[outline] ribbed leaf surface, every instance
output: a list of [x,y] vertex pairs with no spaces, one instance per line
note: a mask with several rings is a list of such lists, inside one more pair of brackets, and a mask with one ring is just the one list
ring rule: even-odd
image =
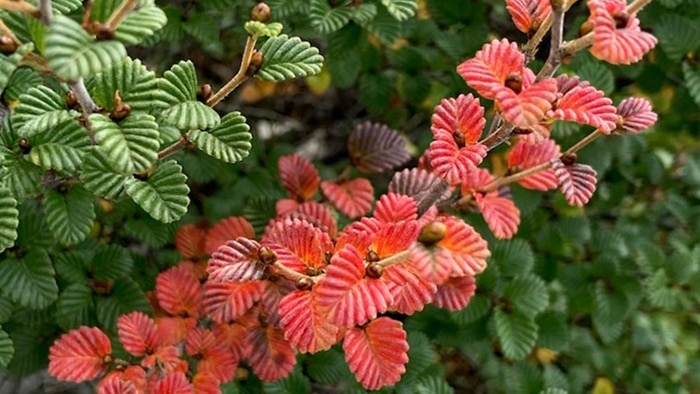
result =
[[617,107],[618,114],[622,119],[622,123],[621,128],[625,131],[634,134],[638,133],[652,126],[656,123],[658,115],[653,110],[650,102],[642,98],[633,97],[622,100]]
[[124,185],[127,193],[132,199],[155,219],[167,223],[178,220],[186,213],[189,202],[189,188],[186,183],[186,177],[182,172],[182,167],[174,161],[170,160],[159,164],[155,171],[145,180],[141,180],[134,177],[127,179]]
[[381,196],[376,205],[374,213],[374,217],[383,222],[397,222],[407,220],[417,220],[417,207],[415,201],[411,197],[394,193],[388,193],[388,194]]
[[0,327],[0,367],[5,367],[9,364],[13,357],[15,350],[12,341],[7,333]]
[[387,9],[391,15],[399,21],[403,21],[412,17],[415,13],[418,7],[418,0],[381,0],[381,2]]
[[113,110],[115,105],[114,98],[117,91],[123,102],[129,105],[133,111],[149,111],[162,108],[167,108],[168,104],[158,98],[155,92],[158,88],[155,73],[147,69],[138,59],[134,60],[128,57],[92,78],[87,85],[92,97],[97,105],[109,111]]
[[324,59],[319,53],[317,48],[313,47],[307,42],[303,41],[297,37],[289,37],[286,35],[281,35],[277,37],[270,38],[264,43],[260,49],[263,55],[263,62],[261,67],[256,74],[261,79],[272,81],[280,81],[319,74]]
[[215,321],[222,324],[230,322],[244,315],[255,303],[261,299],[265,287],[262,281],[250,281],[243,283],[226,283],[206,282],[204,286],[204,309],[208,315]]
[[201,102],[197,101],[186,101],[174,105],[167,110],[161,113],[161,117],[166,124],[173,126],[182,131],[193,129],[207,129],[217,126],[220,122],[219,115],[212,108]]
[[113,245],[101,245],[96,248],[96,252],[92,257],[91,271],[94,278],[98,280],[114,282],[127,276],[131,273],[131,270],[134,263],[129,251],[120,245],[111,244]]
[[260,243],[272,249],[276,253],[278,261],[288,268],[305,274],[309,268],[319,270],[326,266],[326,253],[333,250],[333,244],[329,236],[316,227],[305,221],[296,219],[286,219],[275,221],[269,225]]
[[261,279],[264,275],[266,266],[261,262],[259,254],[260,244],[253,240],[243,237],[238,237],[233,240],[228,241],[219,247],[212,255],[209,261],[207,269],[209,276],[208,280],[215,282],[244,282]]
[[506,0],[506,8],[511,16],[516,27],[524,33],[533,33],[551,13],[552,9],[549,0]]
[[[612,100],[606,97],[604,93],[585,82],[567,81],[575,78],[569,78],[565,76],[561,76],[557,78],[560,87],[560,92],[564,95],[558,99],[554,109],[547,111],[547,117],[557,119],[585,124],[592,126],[606,133],[609,133],[616,128],[617,117],[615,108],[612,104]],[[573,83],[575,85],[564,92],[561,88],[564,85],[569,85]]]
[[31,49],[31,45],[25,45],[27,46],[20,47],[12,54],[8,56],[4,54],[0,54],[0,91],[4,91],[13,74],[16,69],[19,62],[27,51]]
[[166,124],[174,126],[183,131],[187,131],[191,129],[207,129],[215,127],[220,121],[219,115],[213,109],[201,102],[197,101],[198,79],[196,71],[191,61],[181,61],[170,68],[158,81],[159,90],[157,97],[169,104],[170,108],[161,113],[161,117]]
[[596,189],[597,180],[596,175],[596,171],[588,165],[577,163],[567,166],[559,160],[552,160],[552,167],[560,183],[559,188],[569,204],[576,206],[582,206],[587,204]]
[[93,205],[93,197],[92,193],[77,185],[72,187],[67,191],[63,193],[56,190],[49,191],[45,196],[46,223],[58,240],[65,245],[75,245],[86,239],[95,218],[95,211]]
[[337,183],[329,181],[322,182],[321,186],[323,193],[340,212],[350,218],[355,218],[363,215],[370,210],[374,199],[374,191],[372,185],[369,180],[362,178],[357,178],[352,180],[341,183]]
[[105,357],[111,354],[112,348],[109,338],[97,327],[82,327],[62,335],[51,347],[49,357],[49,374],[58,379],[67,381],[80,382],[96,378],[106,370],[108,366],[105,362]]
[[472,88],[477,91],[480,95],[487,99],[495,100],[496,88],[504,86],[505,81],[508,76],[512,74],[519,75],[523,74],[525,57],[519,50],[516,43],[510,43],[508,40],[504,39],[500,41],[494,40],[490,43],[485,44],[482,49],[478,51],[474,57],[464,62],[457,67],[457,71],[467,83]]
[[683,73],[686,87],[690,95],[699,107],[700,105],[700,68],[691,66],[689,62],[683,62]]
[[254,373],[263,381],[272,381],[286,377],[293,369],[296,362],[295,353],[289,342],[284,339],[284,334],[283,330],[272,325],[268,325],[265,327],[259,327],[249,330],[246,335],[246,351]]
[[124,184],[127,178],[127,175],[115,167],[113,163],[103,151],[96,146],[84,157],[84,172],[80,175],[86,189],[103,198],[114,200],[121,198],[125,194]]
[[[65,100],[59,93],[46,86],[38,86],[31,88],[19,96],[20,102],[15,108],[11,116],[13,128],[20,134],[25,137],[29,137],[35,133],[37,128],[43,129],[67,119],[61,114],[67,114],[68,111]],[[25,124],[29,127],[24,129]]]
[[194,391],[192,386],[183,372],[172,372],[174,373],[167,374],[155,384],[151,393],[154,394],[190,394]]
[[348,149],[350,157],[354,165],[364,172],[383,172],[399,166],[403,164],[410,159],[410,154],[406,149],[406,144],[402,137],[397,131],[390,129],[384,124],[366,122],[356,126],[348,140]]
[[500,308],[496,308],[494,317],[496,332],[501,344],[501,346],[506,357],[512,360],[519,360],[525,358],[530,352],[536,343],[538,327],[533,318],[527,316],[519,312],[515,312],[509,313]]
[[3,251],[13,245],[18,236],[17,229],[19,222],[19,212],[17,208],[17,203],[10,190],[4,187],[0,187],[0,251]]
[[205,131],[201,130],[191,130],[188,134],[189,140],[205,153],[219,160],[229,163],[235,163],[247,157],[252,146],[250,142],[252,136],[249,132],[250,127],[246,123],[246,119],[239,112],[235,111],[228,114],[223,117],[220,124],[211,129]]
[[159,134],[158,125],[153,116],[142,113],[133,113],[116,123],[103,114],[93,114],[88,117],[100,147],[106,154],[113,166],[124,173],[137,173],[147,170],[156,162],[159,145]]
[[299,155],[293,154],[294,155],[281,156],[278,160],[279,175],[282,183],[289,194],[294,199],[310,200],[314,196],[320,183],[320,177],[316,169],[309,160]]
[[56,283],[55,272],[47,252],[43,250],[31,250],[21,259],[6,259],[0,266],[0,292],[7,297],[25,307],[33,309],[42,309],[54,302],[58,297],[58,288]]
[[149,317],[141,312],[132,312],[118,318],[117,323],[119,340],[124,347],[126,351],[135,356],[141,356],[152,353],[158,345],[158,340],[155,322]]
[[467,275],[468,276],[454,277],[450,278],[438,287],[434,299],[434,304],[439,307],[454,311],[460,310],[468,306],[469,303],[476,290],[476,284],[473,276]]
[[504,290],[504,296],[508,299],[515,310],[521,312],[523,315],[533,317],[544,310],[547,307],[549,298],[547,289],[544,281],[536,275],[530,274],[514,277],[508,284]]
[[420,275],[412,268],[410,263],[402,263],[400,264],[395,264],[384,270],[380,279],[386,283],[391,294],[394,302],[389,306],[389,310],[397,311],[403,314],[410,315],[423,309],[425,305],[431,302],[437,289],[435,284],[427,280]]
[[120,23],[115,32],[115,39],[129,45],[139,44],[165,26],[167,22],[167,18],[164,12],[160,8],[156,6],[153,0],[142,0],[134,10],[128,14],[126,18]]
[[90,316],[94,311],[92,292],[88,285],[81,283],[74,283],[67,286],[61,293],[56,304],[56,315],[55,313],[56,322],[65,330],[77,328],[90,322]]
[[433,132],[434,136],[427,153],[430,160],[430,165],[433,167],[435,174],[444,179],[449,183],[453,185],[460,184],[466,176],[480,165],[486,155],[488,150],[484,144],[462,145],[458,144],[452,132],[440,129]]
[[[536,144],[534,144],[523,140],[519,140],[508,154],[508,165],[511,170],[515,172],[519,172],[527,169],[550,161],[559,157],[560,152],[560,148],[554,140],[548,139]],[[545,170],[528,176],[518,181],[520,185],[526,188],[536,190],[545,191],[557,188],[559,182],[551,168]]]
[[401,24],[394,16],[390,14],[386,7],[377,7],[376,16],[370,20],[364,21],[358,21],[364,28],[377,36],[382,44],[389,46],[393,44],[401,35]]
[[172,316],[198,316],[200,308],[202,304],[202,294],[199,281],[194,274],[181,265],[171,268],[159,274],[156,279],[156,296],[160,307]]
[[30,88],[39,86],[43,81],[38,72],[30,68],[21,67],[15,70],[10,77],[3,95],[8,102],[18,100],[21,95],[27,92]]
[[328,34],[338,30],[347,24],[353,14],[353,9],[350,7],[331,7],[329,3],[325,0],[311,0],[309,6],[309,15],[312,27],[321,33]]
[[90,147],[90,142],[87,134],[82,126],[74,119],[67,119],[51,129],[44,131],[29,138],[29,142],[32,147],[28,155],[27,155],[31,162],[45,169],[51,169],[59,171],[75,171],[82,166],[83,157]]
[[346,333],[343,345],[346,360],[351,370],[365,389],[374,390],[398,382],[402,375],[406,370],[405,366],[408,361],[408,351],[409,345],[406,339],[406,333],[403,329],[401,323],[387,317],[381,317],[360,328],[352,328]]
[[508,87],[497,87],[492,90],[495,94],[495,100],[501,105],[503,117],[509,122],[516,127],[524,129],[529,129],[538,125],[543,119],[546,112],[551,108],[553,103],[557,97],[557,84],[555,79],[550,78],[536,83],[523,89],[518,93]]
[[304,291],[296,290],[284,296],[279,303],[280,325],[284,331],[285,337],[294,348],[303,353],[315,353],[323,350],[327,350],[340,339],[338,335],[339,328],[323,314],[319,310],[316,304],[316,293],[311,291]]
[[590,20],[594,22],[594,41],[590,51],[595,57],[613,64],[630,64],[638,61],[657,44],[657,39],[651,34],[640,30],[638,18],[634,14],[628,17],[624,26],[618,28],[618,21],[615,16],[624,11],[626,4],[622,2],[609,2],[601,0],[592,0],[587,3],[591,14]]
[[208,254],[212,254],[221,246],[230,240],[234,240],[239,237],[243,237],[251,239],[255,239],[255,233],[252,226],[244,217],[236,216],[231,216],[220,221],[210,228],[206,235],[204,251]]
[[44,53],[52,70],[59,76],[72,81],[101,71],[108,67],[121,61],[126,55],[126,51],[122,43],[115,41],[95,41],[78,23],[65,16],[57,15],[48,30],[46,37],[46,49]]
[[429,206],[449,198],[451,191],[448,184],[430,172],[418,168],[406,169],[394,175],[388,187],[388,191],[412,197],[416,202],[418,207],[426,210]]
[[477,195],[477,203],[482,214],[489,227],[496,237],[500,239],[509,239],[513,237],[517,231],[520,223],[520,211],[511,199],[504,197],[500,197],[497,195],[489,195],[483,196]]

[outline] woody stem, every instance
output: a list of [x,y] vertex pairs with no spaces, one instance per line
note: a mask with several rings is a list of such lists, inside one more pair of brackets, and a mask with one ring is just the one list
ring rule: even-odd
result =
[[238,71],[223,87],[207,100],[207,105],[214,107],[234,90],[243,82],[248,78],[247,71],[253,55],[256,41],[256,38],[252,36],[248,36],[245,46],[240,66]]
[[405,261],[409,258],[410,250],[407,250],[400,252],[391,256],[378,261],[374,263],[384,268],[387,268],[395,264],[400,263]]
[[111,14],[106,23],[106,25],[109,29],[114,30],[116,29],[136,5],[137,0],[123,0],[120,4],[118,8]]
[[275,261],[272,265],[276,268],[283,277],[292,281],[296,282],[303,279],[307,279],[313,281],[315,284],[321,278],[317,277],[311,277],[298,272],[291,269],[287,267],[279,261]]

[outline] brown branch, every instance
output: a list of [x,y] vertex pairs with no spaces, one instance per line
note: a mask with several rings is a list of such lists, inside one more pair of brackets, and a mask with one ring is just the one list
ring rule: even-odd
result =
[[82,77],[75,82],[70,83],[71,90],[76,94],[76,98],[82,109],[82,116],[85,122],[86,131],[90,140],[93,145],[97,144],[94,133],[87,118],[100,108],[95,103],[87,90]]
[[240,66],[238,71],[223,87],[207,100],[207,105],[213,108],[248,78],[247,72],[251,59],[253,55],[256,41],[256,38],[252,36],[248,36],[245,46]]
[[168,146],[162,150],[158,152],[158,159],[162,159],[171,155],[177,152],[185,147],[189,144],[189,140],[187,136],[188,135],[184,135],[174,143]]
[[0,19],[0,33],[4,36],[9,38],[18,45],[21,45],[21,43],[14,33],[8,28],[2,19]]
[[137,0],[123,0],[115,11],[111,14],[106,23],[105,27],[110,30],[116,30],[116,29],[137,4]]
[[555,0],[551,2],[553,8],[552,15],[551,40],[550,53],[543,67],[538,74],[536,81],[540,81],[552,77],[561,63],[561,47],[563,39],[563,31],[565,11],[563,0]]
[[652,2],[654,0],[635,0],[634,2],[629,4],[626,8],[626,13],[630,15],[634,14],[638,12],[644,7]]
[[405,261],[409,258],[410,253],[409,249],[404,251],[400,252],[391,256],[378,261],[374,263],[384,268],[387,268],[391,266]]
[[0,9],[11,11],[18,11],[22,12],[27,13],[35,17],[40,17],[40,10],[33,5],[24,1],[0,0]]
[[320,275],[313,277],[308,276],[293,270],[287,267],[279,261],[275,261],[272,265],[274,267],[278,270],[281,276],[292,281],[296,283],[301,280],[307,280],[312,281],[309,283],[317,283],[323,275]]
[[39,4],[40,16],[40,20],[44,25],[49,26],[51,25],[53,16],[53,12],[51,0],[40,0]]

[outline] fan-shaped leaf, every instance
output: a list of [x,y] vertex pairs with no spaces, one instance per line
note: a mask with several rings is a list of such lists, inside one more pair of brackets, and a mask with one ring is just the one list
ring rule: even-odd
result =
[[523,89],[517,93],[509,87],[496,87],[491,90],[495,93],[495,99],[501,106],[503,117],[515,127],[523,129],[531,129],[538,125],[543,119],[545,114],[552,106],[557,97],[557,84],[555,79],[551,78],[536,83]]
[[157,80],[154,72],[148,70],[138,59],[134,60],[128,57],[87,81],[87,86],[96,104],[108,111],[113,110],[115,105],[115,95],[117,91],[123,103],[128,104],[132,111],[138,111],[143,112],[167,108],[168,104],[160,99],[156,93],[158,86]]
[[657,39],[651,34],[640,30],[638,18],[634,14],[627,17],[623,26],[618,29],[618,21],[615,16],[625,11],[626,4],[621,2],[612,3],[601,0],[588,1],[588,7],[591,14],[590,20],[594,22],[594,41],[590,51],[595,57],[613,64],[630,64],[638,61],[657,44]]
[[56,125],[50,129],[45,130],[28,138],[31,149],[27,155],[31,162],[45,169],[51,169],[59,171],[74,171],[81,167],[84,154],[90,149],[90,142],[87,134],[80,124],[76,120],[71,118],[64,121]]
[[500,308],[496,308],[494,317],[496,332],[501,344],[503,351],[507,358],[514,360],[522,359],[528,355],[534,346],[536,341],[538,328],[533,318],[527,316],[519,312],[507,313]]
[[418,0],[381,0],[381,2],[387,9],[391,15],[399,21],[403,21],[412,17],[415,13],[418,7]]
[[202,304],[202,296],[198,279],[192,273],[182,266],[175,266],[159,274],[156,279],[156,294],[159,306],[173,316],[198,316],[200,307]]
[[255,75],[262,79],[272,81],[278,81],[314,75],[319,73],[323,62],[323,58],[315,47],[297,37],[289,37],[286,35],[281,35],[277,37],[270,38],[264,43],[260,49],[263,55],[263,62],[260,69]]
[[391,294],[385,282],[371,277],[365,277],[365,269],[363,263],[363,258],[358,250],[348,243],[331,258],[331,263],[326,269],[326,274],[316,285],[314,289],[316,293],[316,302],[319,309],[328,315],[328,319],[342,327],[351,327],[355,325],[360,325],[374,318],[380,313],[385,312],[393,301]]
[[427,152],[432,167],[436,175],[444,179],[452,185],[460,184],[467,175],[476,169],[486,155],[488,150],[486,146],[482,144],[467,145],[459,144],[455,137],[452,132],[439,129],[434,131],[434,137]]
[[207,234],[206,230],[194,224],[185,224],[179,228],[176,234],[174,242],[177,250],[184,258],[191,260],[196,260],[205,256],[204,249],[205,241]]
[[482,96],[487,99],[493,100],[496,96],[496,88],[503,87],[507,77],[512,74],[517,75],[522,75],[524,71],[525,58],[523,54],[519,51],[516,43],[510,43],[508,40],[504,39],[500,41],[494,40],[490,43],[485,44],[482,49],[478,51],[474,57],[462,63],[457,67],[457,71],[471,88],[475,90]]
[[19,222],[19,212],[17,208],[17,202],[8,189],[4,187],[0,187],[0,251],[3,251],[13,245],[18,236],[17,229]]
[[176,127],[182,131],[187,131],[191,129],[208,129],[217,126],[220,122],[219,116],[212,108],[201,102],[197,101],[198,80],[195,68],[191,61],[183,61],[172,66],[170,70],[165,72],[163,78],[158,79],[159,90],[158,95],[159,99],[169,104],[170,108],[163,112],[160,116],[166,124]]
[[507,4],[506,8],[518,29],[524,33],[533,34],[552,12],[551,3],[547,0],[507,0],[506,3]]
[[233,353],[229,347],[222,343],[218,342],[213,332],[208,329],[196,328],[188,332],[185,344],[185,349],[188,355],[198,360],[197,363],[197,373],[209,373],[214,382],[225,382],[233,379],[235,373],[237,368],[238,357]]
[[196,101],[186,101],[174,105],[167,110],[161,113],[161,117],[166,124],[173,126],[182,131],[194,129],[207,129],[217,126],[220,122],[219,115],[210,107],[203,103]]
[[141,312],[133,312],[128,314],[120,316],[117,321],[119,340],[124,347],[126,351],[135,356],[141,356],[152,353],[158,344],[157,339],[157,334],[155,322],[149,317]]
[[[554,140],[548,139],[536,144],[522,140],[518,141],[508,155],[508,165],[512,172],[519,172],[538,165],[549,162],[550,160],[558,158],[560,154],[560,148]],[[545,170],[528,176],[518,181],[521,186],[529,189],[545,191],[557,188],[559,182],[552,169]]]
[[352,19],[359,24],[363,25],[367,24],[375,18],[377,14],[377,5],[370,3],[364,2],[355,8],[352,15]]
[[229,240],[233,240],[239,237],[243,237],[251,239],[255,239],[255,233],[252,225],[243,217],[233,216],[221,220],[207,231],[204,250],[208,254],[213,254],[219,247],[223,245]]
[[284,334],[283,330],[272,325],[268,325],[265,327],[259,327],[252,329],[247,332],[245,341],[247,348],[246,352],[250,361],[253,371],[262,381],[272,381],[286,377],[292,370],[296,363],[296,359],[294,351],[289,342],[284,339]]
[[354,165],[364,172],[382,172],[399,166],[410,159],[410,154],[406,149],[405,142],[402,137],[397,131],[390,129],[384,124],[365,122],[358,125],[351,134],[348,141],[348,149],[350,157]]
[[329,181],[325,181],[321,183],[322,192],[340,212],[352,219],[363,215],[370,210],[374,199],[374,190],[369,180],[362,178],[358,178],[341,183],[336,183]]
[[393,44],[401,35],[401,23],[384,7],[377,7],[376,16],[372,19],[365,22],[360,20],[356,20],[366,29],[377,36],[382,44],[389,46]]
[[575,163],[571,165],[565,165],[561,160],[552,160],[552,167],[560,183],[560,190],[570,205],[578,206],[582,206],[588,203],[596,188],[597,179],[595,170],[591,167],[585,164]]
[[22,259],[6,259],[0,266],[0,291],[7,297],[23,306],[35,309],[42,309],[54,302],[58,297],[58,288],[56,282],[54,269],[46,250],[37,249],[28,251],[27,255]]
[[89,120],[101,149],[107,156],[114,167],[125,173],[137,173],[147,170],[156,162],[159,145],[159,135],[158,126],[153,116],[142,113],[133,113],[116,123],[103,114],[91,114]]
[[205,153],[215,158],[228,163],[235,163],[247,157],[252,146],[250,140],[253,138],[249,132],[250,127],[246,124],[246,120],[239,112],[235,111],[228,114],[223,117],[220,124],[209,130],[204,131],[200,130],[191,130],[188,134],[189,140]]
[[260,261],[261,257],[259,253],[261,246],[256,241],[243,237],[236,237],[235,240],[231,240],[222,245],[213,253],[208,265],[207,270],[209,274],[209,280],[215,282],[244,282],[261,279],[265,272],[266,264]]
[[243,283],[220,283],[207,281],[204,286],[204,309],[209,316],[215,321],[219,323],[228,323],[244,315],[255,303],[261,299],[265,288],[263,282],[259,281],[251,281]]
[[31,51],[33,45],[29,44],[18,47],[16,51],[10,55],[0,54],[0,92],[6,88],[14,73],[17,68],[19,62],[27,52]]
[[155,171],[145,180],[141,180],[134,177],[127,179],[124,186],[127,194],[140,206],[155,219],[167,223],[180,219],[186,213],[189,202],[189,189],[186,183],[186,177],[182,172],[182,167],[174,161],[170,160],[159,164]]
[[415,201],[411,197],[399,194],[389,193],[388,194],[381,196],[375,207],[374,217],[383,222],[396,222],[408,220],[417,220],[417,207]]
[[103,151],[95,146],[84,158],[84,170],[80,177],[84,183],[85,188],[100,197],[113,200],[119,199],[125,194],[124,184],[128,176],[115,167],[113,163]]
[[496,237],[500,239],[509,239],[513,237],[517,231],[520,223],[520,211],[511,199],[504,197],[500,197],[496,195],[484,195],[486,196],[477,195],[477,203],[487,224]]
[[294,208],[283,215],[278,211],[278,215],[281,218],[286,218],[304,220],[308,222],[328,234],[331,238],[335,238],[337,235],[337,223],[330,209],[325,205],[315,201],[306,201],[298,205],[295,200],[279,200],[278,204],[283,201],[290,201],[295,204]]
[[56,321],[63,329],[67,330],[77,328],[90,322],[90,314],[94,311],[92,292],[88,285],[81,283],[74,283],[67,286],[61,293],[56,304]]
[[333,244],[328,235],[306,221],[295,219],[285,219],[272,222],[267,228],[261,243],[276,253],[278,261],[288,268],[299,272],[306,273],[308,269],[321,270],[326,264],[326,253],[333,250]]
[[[700,45],[695,37],[700,36],[700,30],[697,25],[697,21],[680,14],[674,13],[664,13],[659,16],[654,25],[654,35],[658,38],[662,48],[669,58],[675,61],[682,60],[686,55],[697,51]],[[634,41],[639,45],[639,40]]]
[[174,372],[165,375],[162,379],[158,380],[156,384],[153,387],[152,394],[191,394],[193,391],[193,386],[189,382],[187,378],[183,372]]
[[481,106],[478,98],[474,98],[471,94],[467,95],[460,94],[456,99],[453,98],[443,99],[435,109],[432,118],[431,129],[434,135],[441,131],[447,132],[460,141],[459,144],[473,145],[479,140],[486,122],[484,115],[484,108]]
[[[612,100],[606,97],[604,93],[585,82],[580,82],[563,93],[556,103],[555,107],[547,112],[547,117],[580,123],[590,125],[606,133],[609,133],[616,128],[617,117],[615,108],[612,104]],[[570,83],[567,79],[572,79],[564,76],[557,77],[560,85]]]
[[278,160],[278,167],[281,180],[285,188],[293,199],[297,199],[308,200],[312,198],[316,192],[320,183],[320,178],[316,169],[305,157],[294,155],[281,156]]
[[12,125],[17,132],[24,137],[28,137],[41,130],[49,128],[68,119],[64,116],[69,114],[65,99],[57,92],[46,86],[41,85],[36,87],[32,87],[27,91],[20,95],[20,102],[14,110],[11,117],[12,121]]
[[402,375],[406,370],[405,366],[408,361],[408,350],[409,346],[401,323],[387,317],[381,317],[360,328],[352,328],[346,333],[343,345],[346,360],[351,370],[365,389],[374,390],[398,382]]
[[12,341],[7,333],[3,331],[0,325],[0,367],[6,368],[11,361],[15,351]]
[[83,77],[99,72],[108,67],[121,61],[126,55],[126,50],[120,42],[107,40],[95,42],[91,36],[76,22],[66,16],[58,15],[48,29],[46,40],[46,49],[44,53],[52,70],[58,75],[68,80],[75,81]]
[[83,241],[88,234],[95,218],[95,211],[93,205],[93,201],[94,197],[91,193],[79,186],[73,186],[69,190],[64,192],[55,190],[50,191],[46,194],[45,199],[46,220],[47,224],[58,240],[65,245],[74,245]]
[[490,255],[487,243],[476,230],[461,219],[453,216],[443,216],[437,220],[446,226],[446,233],[443,239],[437,243],[438,248],[434,251],[438,259],[443,259],[450,260],[450,264],[449,276],[456,276],[458,277],[466,275],[472,276],[481,273],[486,267],[487,263],[486,261]]
[[332,320],[327,319],[325,315],[320,312],[316,302],[317,295],[315,291],[304,291],[296,290],[283,297],[279,303],[280,325],[284,331],[285,337],[291,345],[303,353],[315,353],[322,350],[327,350],[340,339],[338,335],[339,328],[333,324]]
[[309,6],[309,16],[311,20],[311,26],[321,33],[328,34],[337,31],[347,24],[353,14],[353,9],[349,7],[336,7],[332,8],[326,0],[311,0]]
[[49,373],[55,378],[67,381],[80,382],[96,378],[107,370],[108,364],[106,357],[110,355],[112,348],[109,338],[99,329],[95,327],[83,327],[73,330],[61,336],[51,347],[49,357]]
[[39,73],[30,68],[21,67],[15,70],[11,75],[7,83],[7,87],[3,93],[3,97],[9,102],[11,102],[19,99],[21,95],[27,92],[33,87],[39,87],[43,80],[39,74]]
[[151,305],[139,285],[131,277],[126,277],[114,282],[108,297],[97,297],[95,300],[95,306],[98,322],[107,330],[111,332],[117,332],[116,322],[119,315],[137,310],[147,313],[151,313]]
[[546,286],[543,280],[535,275],[531,274],[519,276],[509,281],[507,286],[504,291],[504,295],[510,302],[514,309],[526,316],[534,316],[543,311],[548,306],[548,294]]
[[618,105],[617,111],[622,121],[621,129],[627,132],[634,134],[638,133],[650,127],[656,123],[657,119],[657,114],[653,110],[649,100],[633,97],[622,100]]
[[118,26],[115,32],[115,39],[129,45],[139,44],[166,25],[168,20],[164,12],[151,0],[143,0],[139,2],[138,7],[134,8]]
[[134,262],[127,249],[117,245],[100,245],[96,250],[92,260],[92,273],[95,279],[100,280],[113,282],[130,275]]

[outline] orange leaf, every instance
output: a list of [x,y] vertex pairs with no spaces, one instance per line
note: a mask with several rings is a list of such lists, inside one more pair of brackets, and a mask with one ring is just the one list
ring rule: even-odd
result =
[[438,242],[435,253],[440,255],[439,259],[449,259],[453,260],[452,267],[450,271],[449,276],[475,275],[482,272],[486,268],[487,260],[490,255],[487,243],[476,230],[467,224],[462,219],[452,216],[445,216],[438,219],[447,226],[447,231],[445,236],[442,240]]
[[315,353],[322,350],[327,350],[338,341],[337,337],[339,328],[323,315],[316,306],[315,292],[296,290],[283,297],[279,304],[280,326],[284,331],[284,335],[291,345],[303,353]]
[[457,185],[471,172],[477,169],[486,155],[488,150],[486,146],[482,144],[466,145],[458,143],[452,133],[442,130],[433,131],[434,135],[429,147],[428,154],[430,159],[430,163],[436,175],[444,179],[451,185]]
[[152,394],[194,394],[194,389],[187,379],[184,373],[180,372],[170,373],[156,383],[152,391]]
[[195,394],[221,394],[221,390],[219,386],[219,381],[212,373],[205,371],[199,371],[192,379]]
[[105,372],[111,361],[110,354],[112,350],[109,338],[98,328],[84,326],[62,335],[51,347],[49,353],[49,374],[60,380],[75,382],[80,382],[93,379]]
[[119,339],[126,351],[135,356],[142,356],[151,352],[158,346],[158,339],[156,326],[153,320],[148,316],[141,312],[136,311],[125,315],[120,316],[117,321],[118,333]]
[[231,216],[220,221],[207,232],[205,244],[205,252],[210,255],[216,251],[220,246],[226,243],[226,241],[235,239],[239,237],[243,237],[251,239],[255,238],[254,230],[251,224],[243,217]]
[[175,266],[159,274],[156,279],[156,293],[159,304],[165,311],[172,315],[179,316],[183,315],[196,317],[199,316],[199,310],[202,302],[200,284],[198,280],[192,272],[181,266]]
[[374,190],[369,180],[362,178],[358,178],[341,183],[336,183],[329,181],[325,181],[321,183],[321,188],[323,193],[334,206],[342,213],[349,218],[353,219],[363,215],[370,210],[374,199]]
[[312,198],[316,192],[320,182],[320,178],[317,171],[313,165],[305,158],[295,154],[279,157],[278,164],[281,181],[288,192],[292,199],[301,200],[308,200]]
[[197,360],[197,372],[209,372],[220,382],[226,382],[232,379],[236,371],[238,360],[235,354],[225,344],[218,342],[216,337],[210,329],[196,328],[189,332],[185,344],[185,348],[188,355]]
[[272,381],[286,377],[293,369],[296,362],[295,352],[288,341],[284,339],[284,333],[282,329],[271,325],[263,327],[257,327],[248,331],[246,337],[247,350],[248,358],[254,373],[263,381]]
[[176,234],[174,243],[176,248],[184,258],[188,259],[198,259],[203,257],[205,253],[205,248],[206,230],[203,229],[193,224],[185,224],[179,228]]
[[180,352],[176,346],[161,346],[152,354],[141,360],[141,366],[147,369],[156,370],[171,373],[185,373],[188,369],[187,361],[180,358]]
[[514,23],[518,29],[524,33],[533,34],[552,12],[550,0],[506,0],[506,8],[512,18]]

